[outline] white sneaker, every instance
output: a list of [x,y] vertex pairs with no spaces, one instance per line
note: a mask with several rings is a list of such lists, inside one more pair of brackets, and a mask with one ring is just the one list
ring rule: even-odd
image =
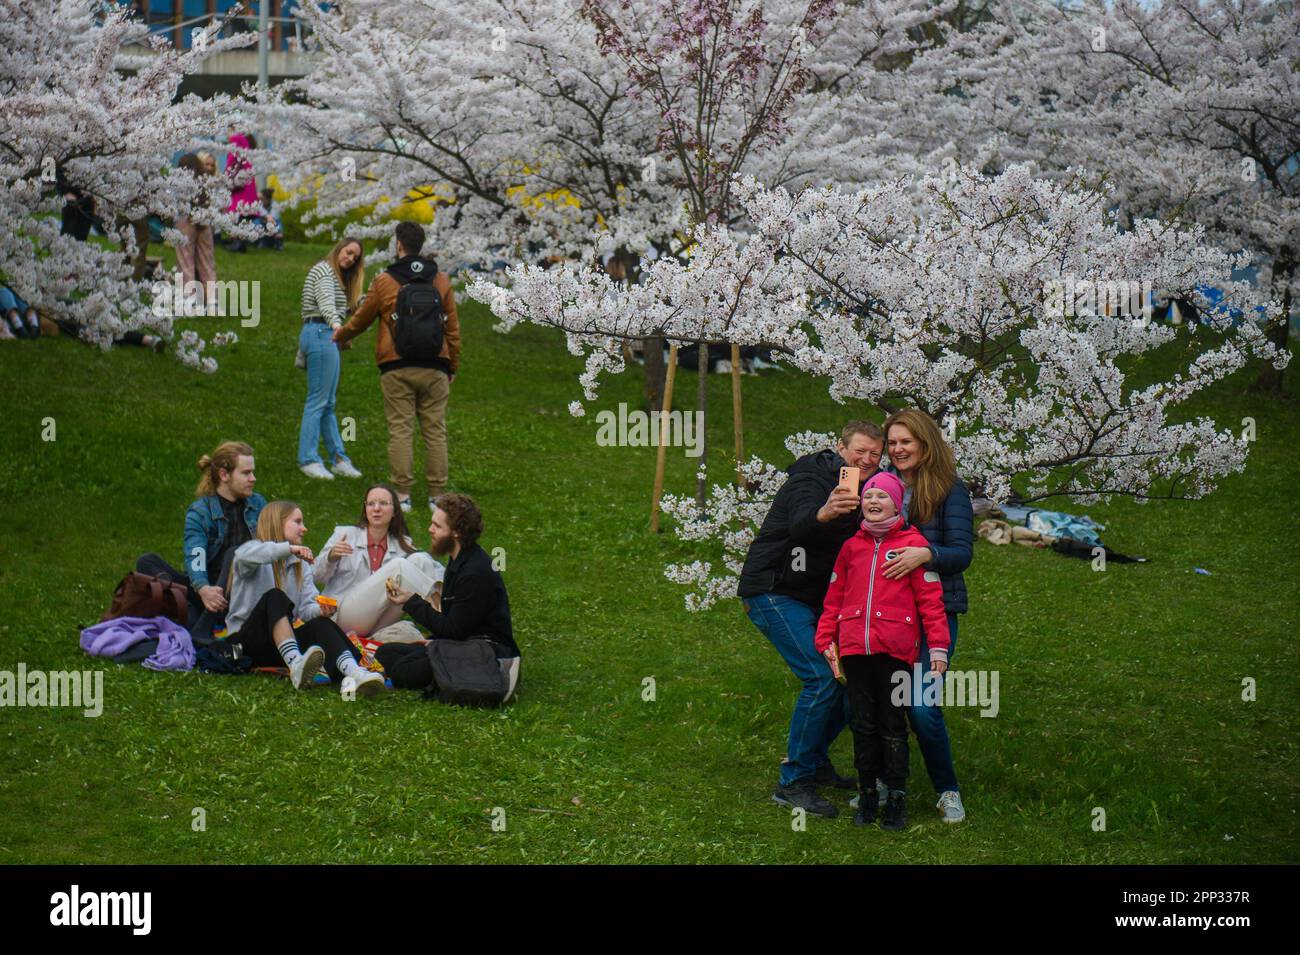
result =
[[334,464],[331,469],[334,474],[347,478],[358,478],[363,477],[361,473],[349,460],[343,459]]
[[956,791],[945,791],[940,796],[937,806],[945,823],[958,823],[963,821],[966,816],[960,793]]
[[304,689],[312,684],[316,675],[324,665],[325,659],[324,650],[318,646],[310,646],[289,667],[291,681],[295,689]]
[[[876,779],[876,786],[880,805],[884,805],[888,795],[888,788],[881,779]],[[849,800],[849,806],[855,810],[859,807],[860,799],[860,795],[856,794]]]
[[399,505],[403,513],[410,513],[413,507],[411,499],[410,497],[403,499],[399,499]]
[[334,476],[327,470],[321,462],[312,462],[305,465],[301,465],[300,469],[306,476],[319,479],[329,480],[333,480]]
[[[514,695],[517,687],[519,677],[520,657],[514,657],[509,659],[506,669],[506,682],[507,684],[506,693],[502,701],[503,704],[510,702]],[[508,661],[500,661],[505,664]]]
[[373,671],[365,671],[360,677],[347,676],[341,683],[341,695],[345,698],[371,698],[383,692],[386,688],[384,677]]

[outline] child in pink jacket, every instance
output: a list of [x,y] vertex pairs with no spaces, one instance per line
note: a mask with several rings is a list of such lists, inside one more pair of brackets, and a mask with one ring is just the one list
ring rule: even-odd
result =
[[917,659],[922,623],[928,638],[931,668],[938,673],[945,671],[951,639],[938,575],[921,566],[896,581],[883,576],[883,566],[898,548],[929,546],[920,532],[906,523],[901,516],[904,488],[898,477],[879,471],[862,486],[862,528],[841,547],[815,637],[816,646],[836,670],[837,661],[847,681],[855,759],[861,794],[855,824],[866,825],[875,821],[880,804],[875,779],[882,779],[889,790],[881,821],[882,829],[901,830],[906,826],[905,791],[909,759],[906,716],[903,705],[894,702],[894,687],[902,679],[911,679],[910,669]]

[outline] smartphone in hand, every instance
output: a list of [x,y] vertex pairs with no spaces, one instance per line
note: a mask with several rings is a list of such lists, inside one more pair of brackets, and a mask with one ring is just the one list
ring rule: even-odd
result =
[[828,647],[824,655],[830,667],[834,679],[841,684],[847,684],[847,679],[841,667],[837,643],[832,642]]
[[858,493],[860,478],[860,469],[853,466],[843,466],[840,470],[838,487],[850,491],[856,496]]

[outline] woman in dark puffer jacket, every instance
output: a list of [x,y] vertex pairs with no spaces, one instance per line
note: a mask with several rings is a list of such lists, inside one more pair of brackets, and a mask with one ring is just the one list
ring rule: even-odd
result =
[[[955,652],[958,632],[957,614],[967,612],[967,592],[962,574],[973,557],[973,513],[968,488],[957,478],[953,453],[932,416],[917,409],[909,409],[890,415],[885,424],[889,462],[905,484],[904,514],[926,539],[929,547],[908,547],[885,566],[884,576],[897,579],[921,565],[940,577],[950,634],[949,662]],[[945,822],[961,822],[965,816],[941,707],[925,703],[920,685],[913,686],[913,700],[907,712],[939,800],[938,807]],[[927,640],[922,636],[921,659],[928,658]]]

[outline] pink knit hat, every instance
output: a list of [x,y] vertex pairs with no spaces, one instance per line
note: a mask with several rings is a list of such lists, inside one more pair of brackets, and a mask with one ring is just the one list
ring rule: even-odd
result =
[[889,496],[895,507],[896,513],[901,514],[902,510],[904,494],[904,486],[899,478],[889,472],[877,472],[863,484],[862,491],[863,496],[867,490],[874,487],[885,491]]

